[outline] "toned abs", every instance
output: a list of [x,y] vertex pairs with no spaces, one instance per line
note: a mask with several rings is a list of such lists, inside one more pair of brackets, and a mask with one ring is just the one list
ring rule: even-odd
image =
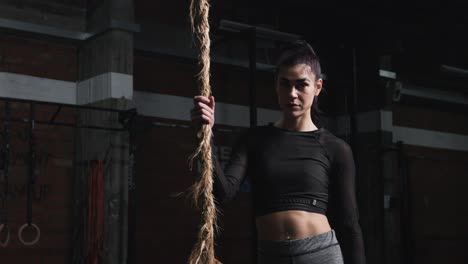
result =
[[284,240],[299,239],[327,232],[331,230],[330,225],[326,216],[318,213],[309,212],[297,210],[284,211],[276,212],[261,216],[256,217],[257,239],[264,240]]

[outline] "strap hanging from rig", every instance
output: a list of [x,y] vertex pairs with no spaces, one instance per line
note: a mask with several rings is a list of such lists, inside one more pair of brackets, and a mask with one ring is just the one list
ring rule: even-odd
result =
[[9,159],[10,155],[9,132],[10,106],[10,102],[6,100],[4,107],[5,115],[5,119],[3,125],[3,131],[2,135],[3,145],[1,149],[0,158],[2,163],[1,166],[2,172],[3,170],[4,186],[2,204],[2,212],[0,220],[0,237],[2,237],[1,235],[4,234],[4,238],[0,238],[0,247],[7,247],[9,243],[10,239],[10,229],[8,223],[8,212],[9,180]]
[[[40,230],[38,226],[32,222],[32,209],[33,193],[34,187],[36,180],[35,168],[36,158],[36,152],[35,148],[36,146],[36,142],[34,137],[34,133],[35,119],[34,121],[35,113],[35,106],[32,102],[30,105],[29,130],[28,128],[29,140],[29,167],[28,172],[27,195],[27,219],[25,224],[21,226],[18,232],[18,237],[20,241],[23,245],[30,246],[35,245],[39,240],[41,236]],[[34,238],[30,241],[26,241],[23,236],[23,233],[26,228],[33,228],[36,234]]]

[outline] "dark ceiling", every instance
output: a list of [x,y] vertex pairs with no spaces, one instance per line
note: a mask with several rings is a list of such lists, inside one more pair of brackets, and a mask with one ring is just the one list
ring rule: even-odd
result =
[[350,1],[323,1],[301,0],[277,1],[258,0],[254,1],[233,0],[229,1],[212,1],[211,21],[215,25],[221,18],[251,24],[266,26],[284,32],[299,34],[311,43],[322,57],[333,58],[333,54],[339,49],[350,49],[355,48],[360,50],[359,54],[372,54],[378,56],[389,54],[392,58],[392,69],[414,84],[441,87],[449,89],[465,90],[468,85],[468,78],[443,73],[440,69],[442,64],[468,69],[468,1],[443,1],[438,2],[416,1],[368,1],[357,4]]
[[[221,19],[225,19],[248,24],[261,26],[285,32],[301,35],[312,44],[321,58],[326,71],[332,73],[334,69],[340,76],[349,75],[351,66],[351,49],[357,49],[357,60],[379,60],[387,54],[387,69],[397,72],[399,78],[415,85],[419,85],[464,91],[468,85],[468,78],[442,72],[441,65],[449,65],[468,70],[468,1],[464,0],[430,1],[361,1],[357,5],[355,1],[344,1],[328,0],[324,1],[302,0],[277,1],[272,0],[211,0],[210,21],[212,32],[216,37],[216,29]],[[178,25],[189,28],[188,12],[190,0],[162,1],[135,0],[136,19],[145,21],[149,19],[155,22]]]

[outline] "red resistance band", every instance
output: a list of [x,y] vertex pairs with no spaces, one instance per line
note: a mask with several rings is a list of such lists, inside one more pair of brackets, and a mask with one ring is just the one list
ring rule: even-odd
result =
[[88,251],[86,259],[86,264],[97,264],[102,263],[103,257],[103,237],[104,215],[103,183],[103,160],[95,160],[91,162],[91,172],[88,179],[88,190],[89,194],[88,203]]

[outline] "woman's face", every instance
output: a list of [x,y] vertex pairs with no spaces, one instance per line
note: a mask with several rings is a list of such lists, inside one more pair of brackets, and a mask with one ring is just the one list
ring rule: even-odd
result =
[[[276,82],[276,90],[278,98],[278,102],[284,114],[290,117],[298,117],[304,115],[310,116],[310,111],[315,96],[318,96],[321,90],[323,81],[320,79],[316,80],[316,76],[312,71],[309,65],[305,64],[297,64],[292,66],[282,66],[279,70]],[[297,106],[292,106],[289,104],[294,104]]]

